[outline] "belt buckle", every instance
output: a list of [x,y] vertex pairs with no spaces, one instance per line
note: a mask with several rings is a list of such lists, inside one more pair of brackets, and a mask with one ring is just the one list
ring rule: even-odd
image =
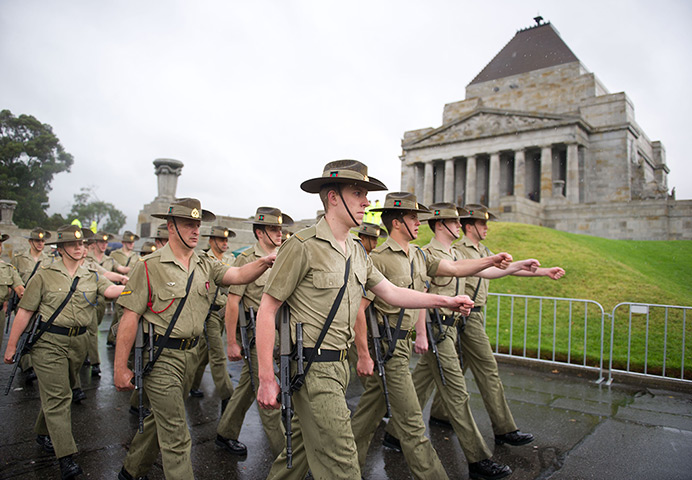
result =
[[341,350],[340,352],[339,359],[340,361],[344,361],[347,358],[348,354],[348,350]]
[[405,338],[407,340],[411,338],[413,333],[413,329],[409,329],[411,330],[408,330]]
[[78,335],[79,327],[76,327],[72,326],[74,327],[69,327],[68,334],[69,337],[75,337]]

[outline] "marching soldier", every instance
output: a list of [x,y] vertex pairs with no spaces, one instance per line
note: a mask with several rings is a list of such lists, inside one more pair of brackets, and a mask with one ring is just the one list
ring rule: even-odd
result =
[[37,442],[47,449],[51,443],[59,462],[62,479],[69,479],[81,474],[82,470],[72,457],[78,451],[71,430],[71,380],[76,376],[86,354],[87,342],[86,329],[92,317],[91,309],[99,294],[115,299],[122,290],[122,286],[115,286],[103,276],[99,276],[80,265],[83,254],[83,233],[77,225],[65,225],[58,229],[56,242],[61,259],[40,268],[31,280],[21,301],[4,356],[5,363],[12,364],[19,336],[28,326],[34,312],[38,312],[42,318],[38,328],[40,335],[31,350],[32,363],[38,379],[42,410],[36,423]]
[[[126,269],[131,269],[137,261],[139,256],[134,250],[134,243],[141,237],[131,232],[126,230],[121,239],[122,247],[111,252],[109,257]],[[107,344],[111,345],[115,343],[115,334],[119,320],[122,314],[122,308],[116,304],[113,312],[113,316],[110,327],[108,331]],[[112,237],[108,240],[113,240]]]
[[[205,327],[206,335],[200,337],[200,343],[198,347],[199,362],[190,393],[193,397],[202,397],[203,393],[199,388],[206,365],[209,364],[213,380],[218,393],[222,400],[221,413],[229,400],[234,390],[227,369],[227,359],[223,339],[224,321],[219,314],[226,305],[228,288],[222,285],[211,285],[209,292],[210,306],[207,315]],[[233,255],[228,252],[228,239],[236,236],[235,232],[223,226],[213,226],[205,236],[209,238],[210,249],[202,254],[202,255],[230,266],[234,263],[235,259]]]
[[[126,366],[138,327],[147,332],[152,329],[154,348],[144,369],[143,385],[152,413],[143,420],[143,433],[135,434],[118,478],[124,480],[145,476],[160,452],[165,477],[171,479],[194,479],[191,461],[191,440],[186,418],[184,401],[191,384],[197,357],[195,348],[203,331],[204,319],[209,306],[209,290],[214,283],[224,285],[252,282],[273,264],[274,256],[265,257],[240,268],[230,267],[208,257],[198,256],[194,250],[198,242],[201,221],[214,221],[214,214],[202,209],[199,200],[185,197],[172,203],[166,213],[152,215],[166,220],[170,238],[167,245],[136,263],[127,286],[118,301],[124,310],[119,329],[114,362],[114,384],[119,391],[133,391],[133,372]],[[140,316],[144,321],[139,325]]]
[[[488,292],[489,280],[478,276],[466,278],[465,292],[474,299],[475,304],[460,335],[460,344],[464,370],[470,368],[475,379],[491,421],[495,437],[495,443],[516,446],[528,444],[534,440],[533,434],[521,432],[516,425],[505,396],[496,361],[484,327],[484,315],[482,309],[486,302]],[[490,255],[490,251],[480,242],[486,238],[488,228],[487,221],[497,219],[484,205],[469,204],[464,207],[467,212],[460,218],[464,236],[453,247],[464,258],[484,258]],[[564,270],[558,266],[549,268],[538,268],[534,271],[520,271],[512,274],[519,276],[547,276],[556,280],[564,275]],[[448,424],[448,414],[437,397],[431,408],[431,420],[441,425]],[[430,397],[428,392],[425,401]]]
[[[245,455],[248,449],[238,439],[246,413],[255,399],[255,388],[259,385],[257,355],[254,343],[254,320],[269,273],[268,271],[248,285],[237,285],[229,288],[225,317],[227,336],[228,359],[232,361],[242,360],[244,354],[250,364],[244,362],[238,384],[220,420],[217,430],[216,444],[233,454]],[[254,246],[243,251],[236,260],[235,265],[240,266],[277,251],[282,242],[282,228],[293,225],[292,218],[277,208],[267,207],[258,207],[252,222],[253,233],[257,241]],[[283,450],[284,434],[281,428],[280,414],[278,410],[259,409],[260,418],[274,457]],[[246,332],[246,341],[249,351],[242,352],[243,346],[238,344],[237,337],[239,315],[244,315],[247,323]],[[239,311],[242,300],[243,311]]]
[[297,415],[291,428],[296,436],[292,444],[296,452],[305,452],[289,471],[286,467],[288,451],[285,447],[272,466],[269,478],[302,478],[309,468],[316,479],[360,479],[361,475],[345,394],[349,379],[348,349],[354,338],[354,324],[364,289],[369,289],[389,303],[400,307],[418,308],[447,306],[456,310],[466,310],[469,306],[467,297],[448,298],[417,292],[395,286],[385,279],[350,233],[350,229],[361,225],[369,191],[387,189],[380,181],[368,176],[366,165],[353,160],[342,160],[326,164],[322,176],[302,182],[301,189],[309,193],[319,193],[326,215],[314,226],[296,233],[282,245],[265,287],[257,319],[257,347],[260,383],[257,398],[260,408],[280,408],[277,399],[279,388],[274,376],[273,355],[275,339],[275,316],[284,301],[289,305],[291,314],[290,321],[294,339],[297,324],[301,324],[304,340],[305,371],[293,381],[292,401]]
[[162,224],[157,227],[155,236],[153,238],[156,249],[162,248],[168,241],[169,236],[167,231],[166,224]]
[[[423,354],[428,350],[424,326],[425,318],[424,312],[395,308],[382,299],[369,294],[362,302],[357,325],[362,334],[357,330],[359,361],[358,374],[371,375],[373,366],[366,343],[365,310],[374,297],[375,312],[382,328],[391,330],[381,338],[391,338],[391,342],[385,345],[385,369],[392,407],[391,423],[401,439],[401,448],[415,478],[446,478],[446,474],[435,451],[425,435],[425,428],[420,405],[415,394],[409,366],[412,347],[411,335],[415,325],[417,332],[415,348],[416,353]],[[401,192],[387,194],[384,206],[373,211],[382,211],[382,219],[389,233],[388,240],[372,252],[373,263],[394,284],[412,291],[424,291],[430,275],[458,275],[475,273],[494,265],[504,266],[511,257],[504,253],[482,260],[461,260],[430,257],[417,248],[412,252],[409,243],[417,238],[419,225],[418,213],[429,213],[427,208],[418,204],[413,194]],[[386,411],[383,385],[377,377],[370,377],[352,421],[361,467],[365,464],[368,448],[379,421]],[[459,296],[459,291],[432,291],[437,294],[453,297]]]
[[[11,312],[7,311],[7,302],[10,296],[10,288],[21,298],[24,292],[24,283],[16,267],[1,260],[0,261],[0,345],[2,345],[7,320]],[[0,234],[0,253],[2,253],[2,245],[6,240],[10,238],[8,234]]]
[[[41,265],[45,265],[53,262],[55,258],[45,253],[44,249],[47,241],[51,238],[51,233],[40,227],[34,227],[27,238],[30,247],[28,251],[19,252],[13,256],[11,263],[18,270],[24,284],[26,285],[35,272]],[[25,380],[29,385],[37,378],[31,366],[30,356],[27,355],[22,357],[20,366],[25,375]]]

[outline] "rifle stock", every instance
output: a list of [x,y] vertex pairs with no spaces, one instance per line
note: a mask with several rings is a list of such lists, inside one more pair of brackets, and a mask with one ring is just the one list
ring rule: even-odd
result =
[[[387,386],[385,370],[385,361],[383,357],[381,342],[381,333],[372,306],[369,306],[366,312],[368,324],[372,339],[373,349],[375,356],[375,362],[378,373],[382,381],[384,394],[386,405],[386,418],[391,418],[391,407],[389,399],[389,395]],[[385,325],[384,328],[389,332],[389,325]]]
[[137,329],[135,338],[134,359],[134,384],[138,394],[138,418],[139,426],[138,430],[140,434],[143,433],[144,410],[143,399],[143,371],[144,367],[143,360],[143,355],[145,347],[145,344],[143,328],[143,322],[140,320],[137,325]]
[[12,289],[10,289],[11,293],[7,303],[6,320],[5,331],[5,335],[8,335],[10,331],[11,325],[12,320],[16,312],[17,306],[19,302],[19,298],[16,292]]
[[35,313],[24,331],[18,340],[17,345],[16,352],[13,359],[14,365],[4,392],[5,395],[8,395],[20,364],[20,361],[23,355],[27,354],[32,348],[36,334],[37,329],[42,317],[41,315]]
[[250,375],[251,387],[254,393],[257,391],[254,379],[251,355],[251,342],[248,335],[248,329],[254,330],[254,325],[255,321],[254,314],[254,310],[251,306],[249,310],[250,322],[248,321],[242,300],[239,303],[238,313],[239,319],[239,325],[241,337],[241,344],[244,358],[247,362],[249,375]]
[[[446,382],[443,369],[439,358],[439,354],[437,346],[437,340],[434,335],[432,325],[432,321],[430,316],[430,312],[426,309],[426,330],[428,338],[429,346],[430,350],[434,353],[439,371],[441,379],[443,385],[446,385]],[[435,311],[435,312],[437,316],[437,312]]]

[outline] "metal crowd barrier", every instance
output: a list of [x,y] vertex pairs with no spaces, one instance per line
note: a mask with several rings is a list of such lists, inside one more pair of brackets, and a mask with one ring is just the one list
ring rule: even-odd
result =
[[687,318],[692,307],[636,303],[619,303],[609,315],[597,301],[583,299],[490,293],[484,309],[485,327],[496,355],[514,357],[558,365],[565,364],[598,372],[597,383],[612,384],[614,371],[639,376],[662,378],[692,383],[692,379],[685,377],[685,361],[692,362],[692,345],[688,337],[692,332],[692,325],[688,326]]

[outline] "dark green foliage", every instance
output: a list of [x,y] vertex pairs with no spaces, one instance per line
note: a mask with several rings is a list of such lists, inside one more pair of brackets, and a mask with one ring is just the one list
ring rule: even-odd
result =
[[20,228],[29,228],[45,223],[47,216],[45,212],[53,178],[57,173],[68,171],[73,163],[73,156],[66,152],[50,126],[42,123],[32,116],[23,114],[16,117],[8,110],[1,110],[0,115],[0,198],[18,201],[13,220]]

